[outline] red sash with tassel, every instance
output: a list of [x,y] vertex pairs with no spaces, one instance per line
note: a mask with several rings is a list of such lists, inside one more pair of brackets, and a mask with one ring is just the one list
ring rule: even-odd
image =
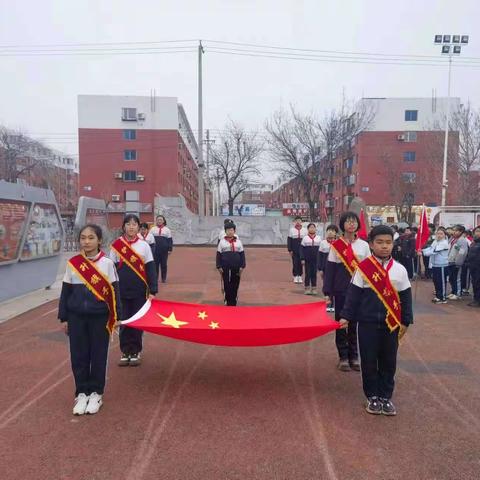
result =
[[392,258],[385,269],[373,256],[369,256],[358,264],[358,270],[373,290],[386,309],[387,313],[385,320],[390,331],[392,332],[401,326],[401,305],[399,295],[397,291],[393,286],[387,273],[393,264]]
[[343,237],[340,237],[331,244],[340,259],[352,277],[358,267],[359,261],[354,252],[351,243],[347,242]]
[[145,267],[145,265],[140,255],[136,253],[126,241],[121,237],[112,243],[111,248],[114,249],[122,261],[126,263],[138,276],[145,284],[147,287],[148,292],[148,285]]
[[95,265],[96,264],[83,255],[79,254],[70,259],[68,263],[70,267],[78,276],[87,288],[97,299],[106,303],[109,310],[109,318],[106,327],[111,336],[113,332],[115,324],[117,320],[117,312],[114,288],[110,282],[104,275]]

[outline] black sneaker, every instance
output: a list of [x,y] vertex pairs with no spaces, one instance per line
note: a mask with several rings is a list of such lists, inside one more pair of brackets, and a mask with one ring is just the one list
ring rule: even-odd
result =
[[391,400],[387,399],[380,399],[381,403],[381,412],[383,415],[390,416],[395,416],[397,412],[395,407]]
[[337,367],[339,370],[345,372],[350,371],[350,367],[349,362],[347,359],[340,359],[338,364]]
[[358,360],[359,359],[353,359],[355,360],[350,360],[349,365],[352,370],[356,371],[360,371],[361,369],[360,364]]
[[367,397],[366,410],[367,412],[374,415],[378,415],[382,414],[382,404],[377,397],[369,397],[368,399]]
[[137,366],[141,364],[141,361],[140,354],[132,354],[131,356],[130,354],[129,365],[132,366]]

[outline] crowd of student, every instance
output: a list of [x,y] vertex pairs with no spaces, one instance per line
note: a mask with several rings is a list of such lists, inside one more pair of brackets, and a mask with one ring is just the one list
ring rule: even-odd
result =
[[[354,212],[344,212],[338,226],[328,225],[325,240],[318,236],[314,222],[305,228],[300,217],[296,217],[288,235],[287,248],[292,260],[293,283],[305,285],[305,295],[317,295],[317,274],[322,278],[327,311],[333,312],[341,327],[336,330],[335,342],[339,357],[338,369],[342,371],[362,371],[363,392],[367,398],[366,411],[372,414],[396,415],[396,409],[392,402],[398,342],[413,321],[412,297],[410,280],[420,271],[420,262],[423,257],[426,278],[433,278],[435,289],[434,303],[446,303],[447,299],[456,301],[467,294],[470,279],[473,286],[474,299],[469,306],[480,307],[480,226],[468,233],[460,224],[450,229],[431,227],[431,236],[423,249],[415,251],[415,228],[404,230],[381,225],[371,229],[368,243],[357,236],[361,221]],[[58,315],[69,337],[71,362],[76,387],[73,414],[78,415],[98,413],[103,401],[109,339],[119,320],[132,317],[158,292],[158,281],[167,282],[168,257],[173,248],[172,234],[164,217],[159,215],[153,228],[141,223],[136,215],[129,214],[123,219],[122,236],[113,242],[108,257],[102,250],[102,229],[89,223],[79,233],[80,253],[69,260],[63,282]],[[221,277],[225,306],[236,306],[242,273],[246,266],[245,251],[232,220],[226,219],[218,237],[216,267]],[[122,325],[119,330],[121,355],[119,366],[139,366],[142,347],[142,331]],[[453,291],[447,296],[447,279]]]

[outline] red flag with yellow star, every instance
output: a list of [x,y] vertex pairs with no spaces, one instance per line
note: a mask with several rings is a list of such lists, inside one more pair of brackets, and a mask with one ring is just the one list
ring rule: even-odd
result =
[[297,305],[254,307],[245,306],[239,307],[231,307],[173,302],[154,299],[148,302],[131,318],[122,322],[122,325],[181,340],[211,345],[226,346],[264,346],[285,344],[306,341],[325,334],[338,328],[339,324],[327,315],[325,302],[320,302]]

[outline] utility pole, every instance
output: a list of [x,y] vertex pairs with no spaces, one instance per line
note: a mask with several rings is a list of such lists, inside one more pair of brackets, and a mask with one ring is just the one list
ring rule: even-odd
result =
[[[216,142],[215,141],[214,139],[210,139],[210,132],[208,128],[206,131],[206,139],[205,141],[207,150],[206,153],[206,178],[207,184],[209,188],[209,192],[213,194],[212,187],[212,183],[210,175],[210,145]],[[208,214],[210,210],[209,205],[207,205],[207,206],[206,210]],[[212,214],[215,215],[215,213],[212,209]],[[209,199],[208,199],[206,199],[208,204]],[[216,203],[213,200],[212,203]],[[214,195],[211,196],[214,197]]]
[[199,216],[201,217],[205,216],[205,196],[204,173],[203,150],[203,108],[202,75],[202,56],[204,52],[201,40],[200,39],[198,49],[198,146],[199,150],[198,167],[198,202]]

